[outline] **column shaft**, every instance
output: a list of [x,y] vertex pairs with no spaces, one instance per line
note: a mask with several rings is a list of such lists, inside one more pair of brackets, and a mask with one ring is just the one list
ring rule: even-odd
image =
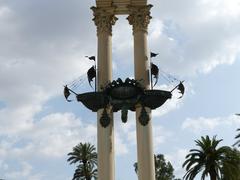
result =
[[[102,109],[98,111],[97,116],[98,121],[97,124],[97,137],[98,144],[97,142],[98,156],[98,180],[113,180],[114,178],[114,170],[115,172],[114,163],[114,133],[113,114],[109,109],[107,110],[108,114],[111,119],[110,123],[107,127],[103,127],[100,123],[100,119],[102,115],[103,110]],[[98,91],[101,91],[101,87],[105,87],[106,83],[112,80],[112,60],[111,49],[112,51],[111,44],[111,36],[107,34],[99,34],[98,37]]]
[[[112,25],[116,22],[116,17],[112,14],[107,12],[102,8],[97,8],[93,7],[92,9],[94,13],[94,21],[97,28],[98,45],[97,68],[97,87],[98,91],[102,91],[102,88],[105,87],[108,82],[112,81],[112,35],[111,33],[112,29]],[[114,132],[113,113],[110,107],[106,107],[107,113],[111,120],[109,125],[107,127],[103,127],[100,122],[100,118],[102,117],[103,109],[100,109],[97,113],[97,136],[98,166],[98,180],[114,180],[115,172],[114,149]]]
[[[130,24],[133,25],[134,47],[134,59],[135,79],[140,80],[145,89],[149,89],[150,85],[150,81],[149,74],[150,65],[149,54],[147,44],[147,27],[151,18],[150,11],[151,5],[147,6],[132,7],[130,12],[131,12],[128,18]],[[151,110],[147,107],[146,110],[150,118],[150,120],[146,126],[143,126],[139,121],[139,117],[141,112],[142,106],[138,105],[136,108],[136,118],[137,140],[137,147],[138,169],[138,180],[155,180],[155,175],[154,158],[152,140],[152,131],[151,114]]]

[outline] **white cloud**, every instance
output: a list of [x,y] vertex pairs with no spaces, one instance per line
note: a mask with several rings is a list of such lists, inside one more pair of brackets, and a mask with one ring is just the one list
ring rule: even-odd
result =
[[155,110],[152,111],[152,114],[153,118],[162,116],[180,107],[181,103],[180,105],[180,100],[176,98],[172,98],[174,99],[167,100],[165,104],[159,108]]
[[240,38],[239,34],[240,28],[239,21],[240,11],[239,0],[235,1],[234,0],[228,1],[222,0],[188,1],[190,0],[177,1],[172,0],[168,1],[157,1],[152,0],[150,3],[154,4],[152,15],[154,18],[153,22],[159,21],[163,24],[158,27],[150,26],[150,32],[154,31],[153,29],[161,27],[161,36],[151,39],[150,43],[152,49],[160,52],[158,59],[160,59],[162,68],[171,72],[183,75],[191,75],[198,73],[205,73],[209,72],[216,67],[222,64],[233,64],[235,61],[240,51],[239,46]]
[[173,133],[162,126],[158,125],[154,125],[153,128],[153,138],[154,152],[159,152],[159,148],[161,147],[161,144],[166,143],[167,139],[171,138],[173,134],[171,134]]
[[186,149],[177,149],[176,151],[165,155],[167,160],[170,161],[174,168],[174,173],[177,179],[178,178],[182,178],[185,172],[183,168],[182,167],[183,162],[185,161],[185,157],[188,153],[188,150]]
[[116,113],[114,116],[115,141],[115,145],[116,155],[120,156],[128,154],[132,147],[136,145],[136,140],[135,121],[135,114],[131,112],[129,112],[128,115],[128,119],[127,123],[123,123],[121,119],[121,113]]
[[[184,101],[186,95],[189,94],[193,94],[191,84],[187,83],[184,83],[185,89],[186,92],[189,92],[184,94],[182,98],[178,98],[182,96],[182,95],[177,89],[172,92],[172,98],[167,100],[162,106],[157,109],[153,110],[152,113],[153,118],[161,117],[162,116],[166,114],[170,113],[170,112],[180,108],[182,105]],[[167,90],[165,91],[170,91],[175,87],[172,85],[168,85],[164,84],[160,86],[156,86],[156,89]]]
[[[0,1],[0,81],[1,85],[0,92],[0,101],[6,105],[0,109],[0,154],[1,160],[0,167],[10,172],[8,177],[12,179],[19,177],[26,179],[41,179],[41,175],[33,173],[34,168],[28,161],[33,155],[33,151],[38,157],[57,158],[62,157],[75,145],[80,141],[96,141],[96,129],[95,125],[85,123],[79,118],[70,113],[60,113],[50,114],[40,119],[35,119],[36,114],[44,110],[44,105],[47,101],[61,93],[63,84],[85,73],[87,68],[93,65],[83,56],[96,54],[96,29],[92,20],[92,13],[89,9],[93,2],[87,1],[68,1],[60,0],[51,2],[46,0],[36,1]],[[153,17],[149,29],[149,42],[151,49],[159,53],[161,68],[167,71],[183,75],[190,75],[209,72],[216,67],[222,64],[233,64],[239,52],[239,44],[240,40],[239,33],[240,29],[239,20],[240,13],[239,0],[211,0],[193,1],[189,0],[177,1],[172,0],[166,1],[159,1],[151,0],[150,3],[155,4],[152,13]],[[113,46],[113,52],[117,59],[114,63],[115,68],[127,67],[118,65],[124,62],[128,67],[133,57],[131,28],[125,18],[123,23],[120,19],[114,27]],[[131,114],[127,124],[116,124],[116,147],[121,145],[122,149],[117,151],[117,155],[124,155],[128,153],[136,141],[135,118]],[[239,125],[239,119],[229,117],[225,119],[217,117],[218,118],[205,118],[187,119],[182,126],[183,129],[192,129],[198,131],[205,129],[212,129],[225,125]],[[153,112],[154,117],[160,116],[180,107],[182,102],[172,99],[159,109]],[[155,128],[166,135],[155,133],[154,138],[157,144],[164,143],[171,134],[161,126]],[[5,162],[12,158],[17,162],[22,161],[19,171],[13,171],[11,166]]]
[[[0,4],[1,17],[7,20],[1,21],[0,36],[1,40],[0,47],[0,80],[2,87],[0,91],[0,99],[8,103],[8,105],[15,105],[16,103],[22,105],[29,103],[41,103],[47,100],[51,97],[60,93],[61,86],[72,78],[77,77],[85,73],[91,62],[87,61],[83,56],[96,53],[96,49],[91,47],[95,42],[95,28],[93,22],[85,20],[87,14],[91,20],[91,11],[84,8],[84,4],[87,8],[91,4],[75,1],[70,2],[58,1],[57,7],[45,0],[38,2],[23,1],[20,6],[17,2],[6,2]],[[84,34],[84,29],[88,29]],[[92,32],[93,36],[88,35]]]
[[8,7],[4,6],[3,6],[1,7],[0,8],[0,18],[6,18],[8,16],[10,16],[8,15],[12,12],[11,11]]
[[116,53],[121,56],[124,54],[124,55],[130,52],[132,52],[128,50],[133,49],[133,44],[132,27],[131,27],[126,19],[126,16],[119,16],[117,21],[115,25],[113,27],[113,37],[112,35],[113,41],[113,53]]
[[227,117],[222,117],[208,118],[204,117],[194,118],[187,118],[182,124],[182,129],[186,129],[193,132],[198,133],[202,132],[203,131],[213,130],[217,128],[231,126],[235,127],[240,125],[240,120],[237,116],[231,115]]
[[215,8],[217,10],[213,10],[209,13],[212,14],[214,16],[221,14],[225,16],[238,17],[240,14],[239,10],[240,8],[240,2],[239,0],[235,0],[223,1],[225,0],[216,1],[204,0],[203,3],[208,5],[211,9]]
[[55,157],[63,157],[76,145],[80,142],[90,142],[96,144],[95,140],[96,134],[96,129],[95,125],[89,124],[84,124],[80,119],[75,117],[73,114],[67,113],[62,114],[60,113],[56,113],[54,114],[50,114],[33,124],[31,128],[21,132],[21,137],[13,135],[13,136],[9,135],[9,142],[1,140],[2,147],[0,152],[1,158],[6,159],[10,157],[7,157],[11,154],[12,158],[23,159],[21,158],[29,159],[34,158],[31,156],[38,157],[42,157],[42,156],[54,158]]
[[121,156],[121,155],[125,155],[129,152],[129,148],[124,138],[126,137],[124,135],[120,136],[120,135],[117,131],[115,134],[115,149],[116,155]]
[[[50,173],[43,170],[38,170],[32,168],[36,166],[35,163],[39,161],[39,159],[45,159],[45,161],[51,159],[52,161],[66,158],[68,153],[72,150],[72,148],[80,142],[88,142],[93,143],[96,147],[96,138],[97,130],[95,124],[87,124],[73,114],[71,113],[54,113],[46,116],[31,123],[31,126],[15,133],[2,133],[0,137],[0,160],[1,158],[0,166],[3,171],[4,178],[15,179],[35,179],[33,180],[47,179],[44,177],[49,177]],[[15,163],[11,163],[13,160]],[[34,173],[37,171],[39,173]]]
[[[129,114],[127,123],[122,123],[120,118],[120,113],[117,113],[114,118],[115,124],[115,145],[116,155],[121,156],[126,155],[133,149],[137,149],[136,125],[135,113],[129,113]],[[163,143],[166,143],[167,139],[172,137],[173,133],[162,126],[160,125],[155,125],[153,126],[152,127],[153,143],[154,147],[154,151],[157,152],[159,151],[159,146],[160,148]]]
[[[59,94],[61,89],[61,82],[65,82],[81,74],[90,63],[83,59],[85,53],[91,53],[88,47],[94,43],[95,35],[95,28],[91,20],[91,12],[85,8],[82,9],[80,19],[83,22],[79,25],[77,17],[79,10],[75,7],[83,7],[83,4],[75,4],[60,2],[57,8],[53,9],[45,0],[40,3],[34,3],[24,4],[18,8],[16,3],[2,3],[1,10],[1,18],[9,19],[6,21],[2,21],[2,27],[8,27],[8,29],[1,29],[1,39],[7,41],[1,41],[1,57],[4,61],[1,61],[0,81],[3,87],[0,91],[0,99],[7,103],[7,108],[2,111],[0,120],[5,119],[6,115],[11,117],[21,117],[21,112],[30,117],[23,118],[22,129],[31,127],[31,123],[28,123],[37,112],[41,111],[43,103],[53,96]],[[161,48],[160,58],[162,65],[168,69],[173,68],[177,71],[183,71],[183,70],[207,72],[218,65],[226,63],[230,64],[234,62],[238,48],[239,36],[236,34],[238,29],[237,23],[231,23],[239,15],[238,11],[239,5],[236,1],[205,1],[198,3],[186,0],[180,3],[161,2],[161,11],[157,12],[153,10],[153,19],[149,31],[149,38],[155,47],[159,44]],[[120,33],[125,31],[117,27],[114,39],[116,52],[131,48],[133,43],[127,43],[131,35],[131,31],[125,36]],[[170,111],[168,109],[176,109],[176,101],[169,101],[164,108],[154,112],[152,116],[158,116]],[[46,14],[39,14],[38,9],[47,7]],[[132,31],[126,19],[125,22],[119,21],[118,23],[128,26],[128,30]],[[66,19],[71,19],[71,21],[59,21],[59,14]],[[10,118],[10,124],[17,124],[15,118]],[[81,39],[84,37],[92,37],[90,42]],[[218,21],[219,18],[224,12],[225,18]],[[211,18],[207,18],[209,14],[216,14]],[[92,30],[83,32],[83,29],[90,28]],[[65,12],[61,7],[67,7]],[[67,10],[72,8],[71,14]],[[25,10],[29,7],[31,7],[30,11]],[[186,9],[180,12],[181,7]],[[158,9],[158,4],[154,3]],[[41,26],[46,28],[36,28]],[[59,27],[57,32],[55,27]],[[80,31],[75,31],[74,27]],[[126,40],[121,39],[126,36]],[[177,66],[172,64],[177,62]],[[91,4],[85,4],[87,7]],[[168,59],[172,56],[172,60]],[[85,18],[90,20],[85,21]],[[232,27],[234,24],[236,28]],[[215,13],[211,12],[212,9]]]
[[[93,22],[85,20],[87,14],[91,20],[91,12],[83,7],[86,6],[90,7],[87,1],[83,6],[83,2],[75,1],[70,2],[58,1],[58,5],[52,4],[45,0],[41,1],[22,1],[20,6],[17,2],[12,1],[0,2],[0,40],[0,80],[1,84],[0,95],[0,99],[6,106],[0,110],[0,134],[15,134],[30,129],[34,126],[33,119],[36,114],[43,110],[43,104],[51,98],[62,93],[63,87],[62,85],[79,76],[86,73],[87,68],[91,66],[91,62],[85,59],[84,55],[95,54],[95,50],[90,46],[94,43],[95,37],[95,28]],[[82,35],[83,32],[88,33],[94,32],[94,36]]]
[[[129,115],[128,120],[126,124],[121,122],[120,115],[120,113],[117,113],[115,117],[115,143],[117,155],[124,155],[128,153],[131,149],[132,148],[136,149],[137,147],[136,126],[135,113],[129,113]],[[166,142],[167,138],[169,138],[172,136],[172,132],[169,131],[162,126],[158,125],[153,125],[152,128],[153,137],[154,151],[156,152],[160,146],[160,144],[162,144]]]
[[39,180],[44,178],[45,177],[41,174],[35,174],[32,172],[33,168],[29,163],[23,161],[23,162],[19,163],[22,165],[20,165],[21,169],[14,171],[7,171],[7,174],[6,172],[5,176],[7,179],[18,180],[19,178],[29,180]]
[[38,106],[34,107],[28,106],[21,106],[23,107],[15,108],[7,108],[0,110],[0,121],[1,125],[0,130],[0,135],[9,134],[7,135],[14,134],[16,134],[15,135],[21,132],[32,128],[33,125],[32,120],[34,113],[38,112],[39,108]]
[[6,164],[2,161],[0,161],[0,168],[4,171],[6,171],[8,169],[8,165]]
[[153,19],[150,24],[149,27],[149,32],[150,30],[149,35],[149,41],[150,41],[154,40],[153,41],[158,38],[162,35],[163,27],[163,22],[158,19]]

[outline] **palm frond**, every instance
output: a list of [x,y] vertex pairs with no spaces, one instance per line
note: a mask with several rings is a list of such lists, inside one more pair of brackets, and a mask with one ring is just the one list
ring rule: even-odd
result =
[[71,164],[77,164],[77,167],[74,174],[73,179],[74,180],[93,179],[91,178],[97,179],[97,168],[96,170],[97,164],[97,157],[96,148],[92,145],[89,143],[80,143],[74,147],[73,148],[72,152],[68,153],[69,158],[66,160]]
[[[214,177],[214,175],[217,179],[221,179],[224,175],[224,173],[227,174],[231,174],[231,177],[235,177],[237,173],[240,169],[240,155],[238,156],[237,157],[235,152],[234,154],[232,148],[227,146],[218,147],[219,144],[222,140],[223,139],[217,140],[216,135],[211,138],[208,136],[203,137],[203,135],[199,140],[195,140],[196,145],[200,148],[198,149],[191,149],[187,155],[186,154],[186,159],[182,166],[182,167],[186,169],[186,172],[184,176],[184,179],[189,180],[193,180],[197,174],[201,172],[201,179],[204,180],[206,176]],[[236,179],[227,179],[230,180],[238,180]]]

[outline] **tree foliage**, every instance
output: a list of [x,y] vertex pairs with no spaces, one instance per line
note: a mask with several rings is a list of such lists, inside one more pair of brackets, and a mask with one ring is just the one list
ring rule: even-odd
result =
[[92,178],[97,179],[97,157],[96,148],[92,145],[89,143],[81,143],[74,147],[73,148],[72,152],[68,153],[69,158],[68,159],[67,161],[71,164],[77,164],[77,167],[73,176],[73,180],[91,180]]
[[[166,162],[165,157],[164,159],[164,155],[160,154],[156,155],[154,155],[155,165],[155,176],[156,180],[173,180],[175,177],[173,173],[174,173],[174,169],[170,162]],[[135,172],[138,173],[138,168],[137,163],[134,163]]]
[[[232,149],[229,153],[224,162],[223,166],[222,170],[223,168],[222,174],[223,180],[240,180],[240,151],[236,149]],[[235,167],[232,167],[233,166]]]
[[240,132],[240,128],[236,130],[239,131],[239,134],[237,135],[236,135],[235,139],[237,139],[236,143],[233,145],[236,146],[240,147]]
[[155,168],[156,180],[170,180],[174,179],[175,176],[173,175],[174,169],[171,164],[170,162],[166,162],[164,156],[165,155],[160,154],[159,155],[155,155],[154,157],[155,161]]
[[[197,174],[201,173],[201,179],[203,180],[209,175],[211,180],[222,180],[223,178],[228,176],[228,180],[237,180],[237,175],[239,163],[236,154],[232,148],[227,146],[223,146],[219,148],[217,148],[218,144],[223,140],[217,140],[215,135],[211,140],[208,135],[205,137],[201,137],[201,140],[196,140],[196,145],[200,148],[198,149],[191,149],[189,154],[186,156],[186,160],[183,164],[183,167],[185,167],[187,172],[186,173],[183,178],[187,180],[193,180]],[[232,175],[230,176],[227,175]]]

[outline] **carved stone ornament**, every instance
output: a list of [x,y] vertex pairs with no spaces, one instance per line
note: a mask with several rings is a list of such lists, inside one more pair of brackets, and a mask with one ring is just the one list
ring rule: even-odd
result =
[[112,26],[114,25],[118,18],[114,15],[114,13],[103,8],[91,7],[92,11],[93,9],[93,16],[94,14],[93,22],[94,20],[96,27],[97,25],[97,33],[98,35],[102,33],[106,33],[112,35]]
[[152,18],[150,15],[150,10],[152,7],[152,5],[149,5],[145,6],[141,6],[129,7],[130,14],[127,18],[129,22],[130,25],[133,25],[133,33],[138,31],[142,31],[147,32],[148,24],[150,23],[150,19]]
[[106,108],[104,108],[102,115],[100,119],[100,124],[103,125],[101,126],[105,128],[110,124],[110,120],[111,120],[107,112]]
[[141,112],[139,118],[139,123],[140,121],[141,125],[146,126],[148,123],[150,119],[148,114],[145,108],[146,107],[142,107]]

